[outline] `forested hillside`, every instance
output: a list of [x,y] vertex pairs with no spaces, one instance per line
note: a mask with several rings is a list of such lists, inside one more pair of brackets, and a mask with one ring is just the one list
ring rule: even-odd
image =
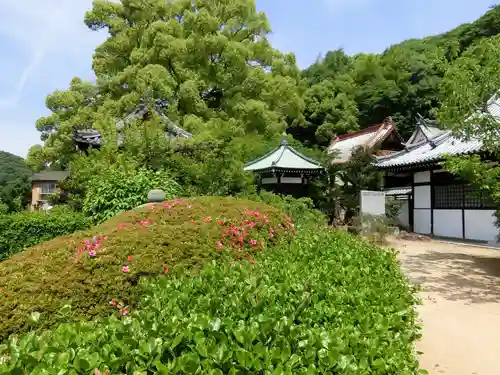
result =
[[333,133],[341,133],[381,122],[386,116],[393,116],[405,138],[412,132],[417,114],[433,117],[440,104],[440,90],[444,75],[452,63],[482,39],[500,34],[500,6],[493,6],[489,11],[475,22],[462,25],[444,34],[420,39],[407,40],[400,44],[392,46],[381,54],[360,54],[348,57],[342,50],[329,51],[325,56],[303,71],[303,77],[308,81],[308,88],[304,96],[305,106],[304,119],[300,126],[289,129],[297,138],[310,145],[327,145]]
[[21,157],[0,150],[0,204],[3,204],[7,206],[9,211],[14,211],[20,209],[22,205],[21,201],[29,189],[29,177],[31,176],[31,172]]

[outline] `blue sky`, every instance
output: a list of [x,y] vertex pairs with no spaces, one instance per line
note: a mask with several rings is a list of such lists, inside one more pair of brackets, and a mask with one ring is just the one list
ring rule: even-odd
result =
[[[102,33],[88,31],[82,21],[85,10],[91,7],[91,0],[0,0],[0,122],[0,149],[25,157],[30,146],[40,142],[35,126],[36,119],[49,113],[44,104],[46,95],[57,89],[65,89],[74,76],[92,80],[91,57],[94,49],[106,36]],[[494,0],[286,0],[256,0],[258,8],[266,12],[273,29],[271,40],[275,47],[285,52],[295,52],[298,63],[302,68],[307,67],[322,53],[341,47],[349,54],[361,52],[380,52],[390,45],[411,38],[417,38],[444,32],[462,23],[473,21],[487,11]]]

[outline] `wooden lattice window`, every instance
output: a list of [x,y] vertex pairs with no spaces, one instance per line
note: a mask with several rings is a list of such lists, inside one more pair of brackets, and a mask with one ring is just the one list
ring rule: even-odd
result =
[[434,209],[497,209],[498,205],[486,194],[477,189],[473,185],[465,184],[453,184],[449,185],[434,185]]
[[463,185],[457,184],[453,185],[438,185],[434,186],[434,208],[439,209],[463,209]]

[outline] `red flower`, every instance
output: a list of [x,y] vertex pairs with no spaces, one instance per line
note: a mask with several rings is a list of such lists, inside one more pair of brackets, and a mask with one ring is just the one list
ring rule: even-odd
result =
[[253,258],[250,260],[251,265],[252,264],[255,264],[255,262]]
[[128,261],[132,261],[132,257],[130,254],[127,258]]
[[167,267],[165,267],[164,270],[164,274],[167,274],[169,272],[169,268]]

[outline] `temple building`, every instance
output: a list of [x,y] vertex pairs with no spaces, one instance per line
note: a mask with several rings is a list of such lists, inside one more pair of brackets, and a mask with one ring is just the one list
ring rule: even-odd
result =
[[[164,113],[165,103],[160,100],[155,100],[152,106],[148,106],[147,101],[149,100],[142,100],[140,104],[128,115],[124,119],[120,120],[116,123],[116,128],[119,130],[139,119],[146,120],[154,115],[158,116],[163,124],[165,124],[166,128],[165,134],[168,139],[183,138],[192,138],[192,134],[184,130],[171,121]],[[90,147],[95,148],[100,148],[102,140],[102,137],[99,131],[91,127],[85,128],[77,128],[75,127],[72,134],[73,140],[76,144],[78,149],[85,151]]]
[[244,169],[255,173],[260,187],[281,194],[291,195],[297,197],[305,197],[310,196],[310,182],[323,172],[323,168],[319,162],[307,157],[291,147],[284,138],[279,147],[273,150],[267,154],[245,165]]
[[499,231],[495,224],[496,220],[494,215],[498,205],[489,197],[475,189],[471,183],[449,173],[440,166],[447,155],[452,156],[479,154],[487,161],[489,156],[484,153],[482,142],[478,139],[463,140],[456,137],[448,130],[439,129],[434,122],[420,118],[415,131],[401,151],[385,156],[378,157],[377,166],[385,172],[384,185],[387,193],[405,200],[400,218],[408,230],[420,234],[446,238],[477,241],[496,244]]

